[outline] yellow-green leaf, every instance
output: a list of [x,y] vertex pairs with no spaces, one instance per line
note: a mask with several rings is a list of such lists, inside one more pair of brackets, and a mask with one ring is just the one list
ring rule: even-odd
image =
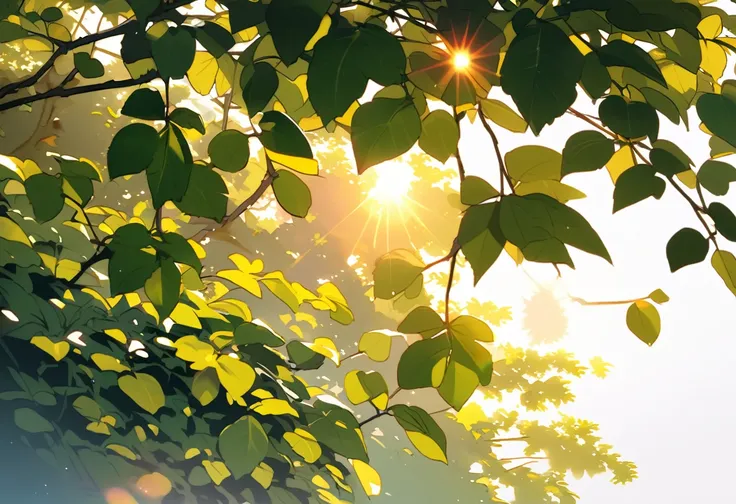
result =
[[121,376],[118,380],[118,385],[122,391],[132,399],[136,404],[149,413],[154,414],[165,404],[165,396],[162,388],[158,381],[151,375],[143,373]]

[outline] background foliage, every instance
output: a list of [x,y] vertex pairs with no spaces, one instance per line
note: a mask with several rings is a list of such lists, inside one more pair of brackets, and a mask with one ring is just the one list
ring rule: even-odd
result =
[[[564,177],[606,168],[614,185],[613,212],[675,190],[692,209],[701,229],[682,228],[665,248],[672,272],[707,258],[728,289],[736,294],[736,259],[720,245],[736,239],[736,216],[714,197],[726,195],[736,170],[717,158],[735,152],[733,82],[722,79],[733,44],[731,17],[707,4],[664,0],[536,2],[379,2],[311,0],[160,2],[149,0],[68,3],[7,0],[0,4],[2,151],[0,171],[0,299],[3,351],[3,423],[20,433],[19,460],[43,460],[62,474],[75,473],[71,489],[88,488],[91,501],[125,502],[132,496],[143,502],[351,502],[389,491],[394,498],[446,502],[458,496],[457,487],[405,488],[407,474],[425,478],[447,462],[460,481],[476,463],[484,474],[466,489],[497,502],[575,502],[564,478],[608,472],[615,483],[631,482],[637,471],[597,437],[594,423],[554,413],[556,407],[574,399],[569,383],[588,372],[604,377],[608,366],[599,359],[584,365],[569,354],[493,345],[495,328],[511,318],[508,310],[480,300],[452,300],[455,282],[477,283],[503,252],[516,260],[574,267],[568,246],[613,261],[594,228],[567,203],[585,196]],[[432,210],[403,224],[417,239],[375,258],[377,233],[395,194],[374,192],[364,201],[379,208],[373,244],[361,234],[350,252],[336,244],[339,220],[361,198],[361,181],[388,167],[390,186],[408,165],[414,205]],[[712,159],[697,169],[682,148],[659,136],[660,120],[694,127],[692,108],[711,139]],[[662,329],[656,306],[669,300],[660,289],[626,302],[626,325],[644,344],[654,344]],[[487,177],[466,176],[460,148],[461,126],[478,121],[494,145]],[[533,137],[563,114],[576,115],[584,126],[556,150],[533,144]],[[504,151],[495,128],[528,135],[530,144]],[[586,114],[571,106],[583,93],[596,105],[598,114]],[[311,196],[323,174],[333,198]],[[407,471],[380,471],[401,459]],[[506,456],[509,445],[519,446],[518,456]]]

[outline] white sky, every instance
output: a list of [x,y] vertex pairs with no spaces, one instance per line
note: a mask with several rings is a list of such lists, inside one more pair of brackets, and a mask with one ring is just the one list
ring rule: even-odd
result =
[[[562,300],[568,293],[588,300],[619,300],[641,297],[660,287],[670,296],[671,302],[658,307],[662,318],[662,331],[658,341],[650,349],[626,329],[625,318],[627,305],[592,307],[563,302],[569,321],[568,333],[561,346],[576,353],[582,360],[598,354],[615,365],[606,380],[588,379],[573,388],[578,400],[561,411],[598,422],[603,439],[626,459],[637,463],[640,478],[627,486],[612,486],[607,476],[573,481],[571,487],[580,494],[582,504],[648,504],[653,503],[732,502],[732,458],[736,450],[736,407],[731,400],[736,384],[736,333],[736,301],[710,265],[710,259],[670,274],[665,253],[665,244],[678,229],[686,226],[701,229],[688,203],[669,186],[661,200],[651,199],[611,215],[613,185],[606,170],[570,176],[564,180],[589,195],[570,204],[586,216],[605,242],[613,258],[615,267],[596,257],[573,251],[577,271],[564,270],[559,281],[553,268],[524,263],[527,271],[541,284],[553,287]],[[535,290],[534,284],[505,254],[480,283],[475,294],[479,298],[517,307]],[[468,172],[494,180],[496,168],[489,139],[479,122],[464,129],[461,150]],[[698,168],[709,157],[708,136],[697,129],[700,123],[693,107],[690,132],[660,116],[660,138],[671,140],[685,150]],[[528,135],[503,135],[501,128],[496,128],[504,153],[519,145],[535,143],[560,150],[571,132],[591,128],[576,117],[564,116],[535,141]],[[521,315],[516,307],[512,324],[496,331],[499,341],[515,341],[521,330]],[[728,196],[717,199],[736,210],[736,187]],[[585,112],[595,112],[585,95],[574,106]],[[732,13],[736,10],[731,2],[717,2],[718,6]],[[736,253],[736,246],[721,238],[721,247]],[[729,61],[727,76],[733,78],[733,59]],[[706,194],[708,203],[716,199]],[[734,163],[734,157],[722,159]]]

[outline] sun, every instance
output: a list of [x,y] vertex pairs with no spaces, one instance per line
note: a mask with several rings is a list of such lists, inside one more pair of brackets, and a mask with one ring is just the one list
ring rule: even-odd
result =
[[458,71],[463,71],[469,68],[471,64],[471,59],[469,53],[463,51],[459,51],[454,53],[453,58],[453,64],[454,68]]
[[367,198],[381,204],[400,204],[408,195],[415,177],[412,169],[409,165],[398,163],[388,163],[374,167],[373,171],[375,176],[372,187],[368,191]]

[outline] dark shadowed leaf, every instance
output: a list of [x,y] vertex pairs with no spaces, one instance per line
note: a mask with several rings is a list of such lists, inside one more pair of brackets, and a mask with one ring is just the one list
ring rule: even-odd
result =
[[286,65],[292,65],[304,51],[305,47],[317,30],[324,15],[332,2],[328,0],[274,0],[269,5],[266,11],[265,18],[273,38],[274,44],[279,55]]
[[146,120],[163,120],[166,114],[165,105],[160,93],[157,90],[149,88],[142,88],[134,90],[126,101],[121,111],[122,114],[128,116]]
[[562,153],[562,166],[561,173],[563,177],[568,174],[572,173],[593,171],[602,168],[610,159],[614,153],[614,145],[613,140],[596,131],[581,131],[570,136],[566,143]]
[[62,190],[62,179],[45,173],[39,173],[28,178],[25,182],[25,187],[26,193],[31,203],[36,220],[40,222],[45,222],[50,220],[57,216],[64,206],[64,198]]
[[246,415],[223,429],[219,436],[218,443],[218,450],[228,468],[235,479],[239,479],[246,475],[251,473],[266,456],[269,446],[268,437],[259,421],[253,415]]
[[144,124],[136,123],[124,127],[115,135],[110,145],[107,156],[108,171],[111,179],[122,176],[140,173],[150,165],[156,152],[159,142],[158,132],[151,126]]
[[720,196],[727,194],[730,183],[736,181],[736,168],[729,164],[721,161],[713,160],[707,160],[701,167],[697,174],[697,178],[703,188],[715,195]]
[[667,243],[666,252],[671,271],[674,272],[685,266],[698,263],[704,260],[709,250],[709,242],[701,233],[691,228],[683,228],[674,234]]
[[457,150],[457,144],[460,134],[458,126],[455,120],[450,114],[443,110],[435,110],[422,120],[421,135],[419,139],[419,145],[425,152],[444,164]]
[[217,134],[210,142],[208,148],[208,153],[215,167],[224,171],[234,173],[244,168],[248,162],[250,157],[250,153],[248,137],[244,134],[236,130],[225,130]]
[[666,182],[662,178],[658,177],[656,171],[650,165],[636,165],[623,172],[617,179],[613,197],[613,213],[639,202],[649,197],[660,199],[666,188]]
[[226,214],[228,198],[227,199],[228,190],[221,176],[210,168],[206,166],[196,164],[192,166],[189,183],[182,199],[176,202],[177,207],[182,211],[194,216],[210,218],[220,222]]
[[311,193],[308,186],[296,175],[287,170],[277,170],[278,175],[272,183],[272,187],[277,200],[279,204],[285,211],[294,216],[302,218],[306,217],[308,213],[312,203]]

